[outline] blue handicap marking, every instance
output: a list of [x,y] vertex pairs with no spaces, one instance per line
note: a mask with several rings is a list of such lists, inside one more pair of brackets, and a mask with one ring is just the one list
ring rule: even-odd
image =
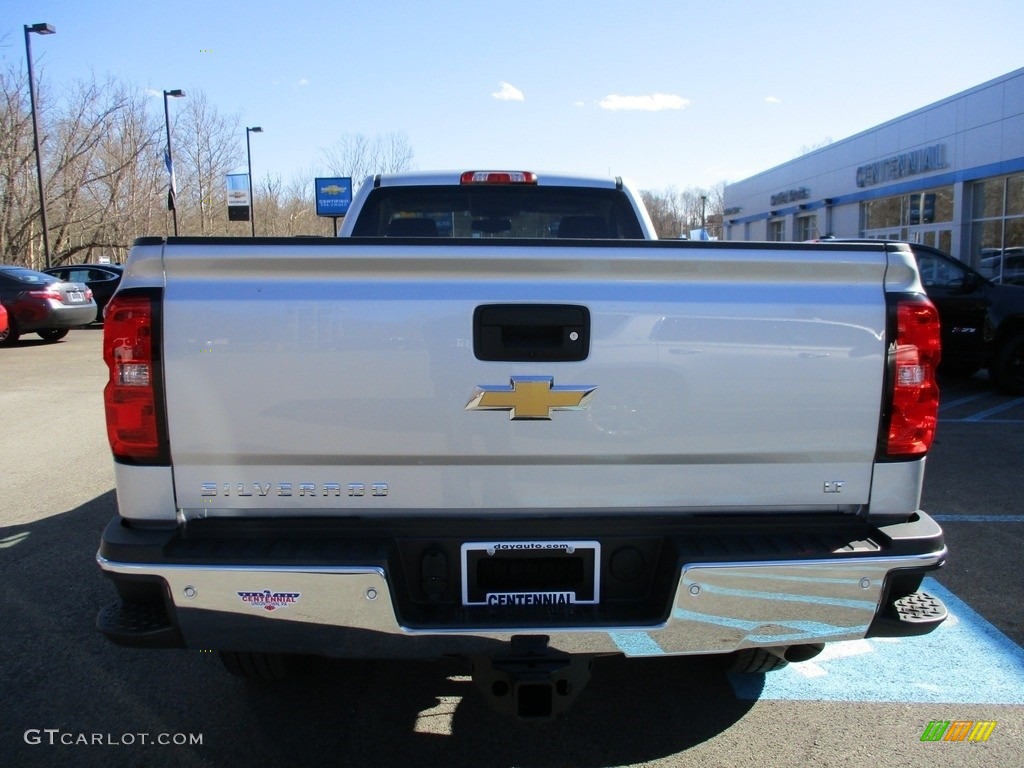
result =
[[932,578],[926,578],[922,589],[942,600],[949,612],[947,620],[929,635],[906,638],[877,638],[828,644],[820,655],[811,661],[794,664],[764,675],[730,675],[730,681],[738,698],[747,699],[970,704],[1024,704],[1024,650]]

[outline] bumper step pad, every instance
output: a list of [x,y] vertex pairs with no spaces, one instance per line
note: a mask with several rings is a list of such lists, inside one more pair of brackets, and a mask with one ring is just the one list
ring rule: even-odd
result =
[[118,600],[102,608],[97,618],[97,628],[110,640],[119,645],[130,647],[163,648],[178,648],[183,647],[182,639],[177,629],[169,619],[164,605],[156,603],[147,603],[125,602]]
[[918,591],[893,601],[877,617],[867,633],[867,637],[903,637],[923,635],[929,633],[945,620],[948,615],[947,609],[938,598],[923,591]]

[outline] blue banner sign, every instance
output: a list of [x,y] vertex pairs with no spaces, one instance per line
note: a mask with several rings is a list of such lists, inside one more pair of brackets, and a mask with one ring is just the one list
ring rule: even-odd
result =
[[343,217],[347,212],[352,200],[352,186],[350,177],[340,177],[336,178],[315,178],[316,212],[318,216],[329,217]]

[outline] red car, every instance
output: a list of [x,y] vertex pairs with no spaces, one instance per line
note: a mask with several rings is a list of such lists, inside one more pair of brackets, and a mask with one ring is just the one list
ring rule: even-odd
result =
[[8,331],[8,322],[7,311],[1,303],[0,306],[0,340],[5,339]]
[[6,308],[6,330],[0,330],[0,346],[12,346],[23,333],[34,332],[46,341],[56,341],[66,336],[70,329],[87,325],[96,320],[97,308],[90,289],[85,284],[65,282],[56,277],[20,266],[0,265],[0,302]]

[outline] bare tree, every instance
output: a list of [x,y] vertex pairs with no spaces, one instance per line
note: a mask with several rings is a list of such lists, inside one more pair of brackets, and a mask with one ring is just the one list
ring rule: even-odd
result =
[[711,237],[721,237],[721,225],[724,209],[724,182],[719,182],[710,189],[698,187],[692,187],[680,191],[672,185],[661,191],[642,190],[640,194],[649,213],[659,238],[672,239],[687,236],[690,230],[706,227]]
[[147,111],[147,99],[140,93],[125,89],[123,107],[107,121],[106,129],[95,155],[95,162],[103,171],[89,189],[93,212],[91,244],[83,260],[91,262],[94,249],[100,249],[120,262],[127,254],[128,246],[136,237],[162,231],[167,217],[161,193],[165,182],[165,169],[161,160],[163,132],[161,121]]
[[[60,101],[49,101],[47,87],[39,88],[40,142],[53,264],[90,260],[98,252],[119,260],[135,237],[150,230],[159,213],[153,203],[158,178],[156,153],[160,122],[147,114],[145,99],[138,90],[111,79],[99,81],[94,77],[69,86]],[[5,260],[37,267],[42,267],[39,205],[34,166],[26,80],[11,70],[0,73],[0,255]]]
[[684,196],[675,187],[671,186],[662,191],[641,190],[641,197],[655,227],[656,232],[660,238],[668,239],[677,238],[685,234],[687,227]]
[[239,136],[240,119],[238,115],[223,115],[211,104],[201,90],[189,89],[185,104],[173,126],[172,135],[176,180],[176,204],[178,208],[179,228],[182,233],[201,235],[224,234],[228,233],[227,208],[226,175],[241,163],[242,153]]
[[316,172],[311,170],[302,174],[297,174],[289,184],[285,185],[279,176],[268,176],[259,183],[255,191],[258,221],[262,234],[288,237],[302,235],[329,235],[333,233],[331,225],[326,219],[317,217],[313,187],[313,180],[316,176]]
[[34,264],[33,241],[36,234],[34,227],[39,212],[38,195],[34,187],[34,157],[32,141],[32,128],[26,78],[19,71],[9,68],[0,72],[0,260],[28,264]]
[[823,139],[824,140],[808,145],[806,144],[801,146],[797,154],[797,157],[803,156],[832,144],[834,140],[830,136]]
[[102,188],[128,165],[132,165],[135,158],[125,158],[123,153],[113,156],[102,150],[132,101],[128,89],[110,80],[98,83],[94,78],[89,81],[80,81],[70,94],[64,109],[53,125],[53,147],[47,159],[50,172],[47,188],[48,210],[52,210],[52,239],[54,264],[81,260],[84,254],[111,244],[96,238],[103,231],[104,205],[96,199],[102,196]]
[[324,159],[330,173],[339,176],[349,176],[357,186],[368,176],[378,173],[400,172],[410,170],[414,154],[406,136],[400,133],[390,133],[369,138],[362,134],[345,134],[333,145],[323,151]]

